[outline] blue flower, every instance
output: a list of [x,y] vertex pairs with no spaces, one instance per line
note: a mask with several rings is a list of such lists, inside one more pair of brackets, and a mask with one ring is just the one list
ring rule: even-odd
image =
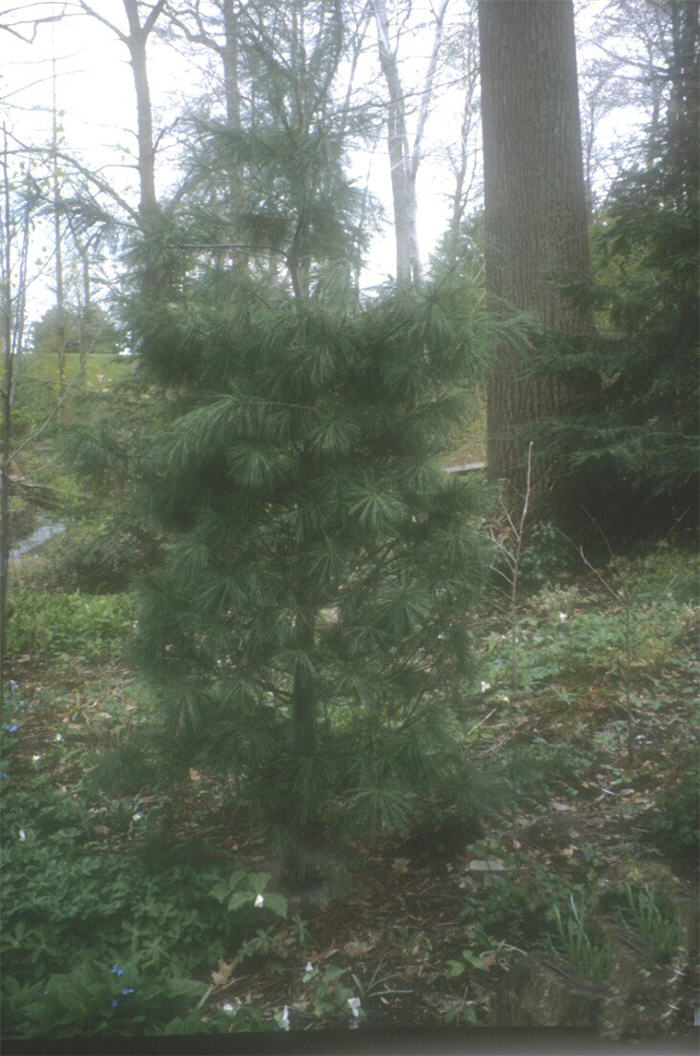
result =
[[6,724],[5,728],[8,733],[12,733],[17,732],[20,728],[19,724],[15,723]]
[[119,1000],[117,999],[113,999],[111,1002],[112,1007],[117,1008],[119,1005]]
[[125,973],[125,969],[122,968],[118,962],[115,962],[111,968],[110,967],[110,972],[119,976],[123,976]]
[[135,988],[133,987],[125,987],[122,991],[123,996],[124,995],[129,995],[135,993]]
[[9,688],[13,694],[17,693],[19,689],[19,683],[13,680],[9,680]]

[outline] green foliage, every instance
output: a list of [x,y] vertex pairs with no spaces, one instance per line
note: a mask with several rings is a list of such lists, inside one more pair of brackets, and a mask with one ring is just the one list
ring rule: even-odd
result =
[[[651,678],[672,658],[679,643],[685,640],[693,625],[693,613],[685,600],[695,592],[695,564],[693,559],[681,554],[672,559],[661,555],[612,564],[603,574],[613,584],[624,583],[624,590],[617,595],[619,603],[609,608],[601,607],[596,597],[573,596],[544,590],[529,598],[529,612],[518,620],[519,676],[521,688],[528,690],[557,685],[560,689],[592,679],[614,682],[627,675],[627,604],[630,610],[629,664],[631,677],[638,680]],[[507,685],[511,660],[509,642],[500,634],[488,638],[484,675],[491,685]]]
[[107,522],[72,525],[71,531],[53,545],[51,566],[43,576],[49,586],[59,587],[65,591],[73,591],[91,594],[110,594],[128,590],[138,575],[157,561],[159,553],[158,542],[147,528],[133,519],[127,524],[123,514],[117,513]]
[[478,897],[468,898],[460,914],[460,921],[472,926],[478,924],[479,928],[494,940],[502,940],[512,943],[525,944],[537,942],[542,938],[543,925],[553,901],[566,896],[562,888],[562,882],[551,872],[538,866],[517,876],[496,871],[485,874],[483,890]]
[[[102,308],[93,304],[88,311],[87,316],[71,309],[65,309],[63,314],[64,336],[64,346],[66,354],[78,354],[81,350],[81,341],[87,354],[114,355],[119,352],[123,342],[121,333]],[[47,310],[41,320],[33,324],[31,330],[32,350],[34,354],[57,355],[59,348],[59,317],[57,308]]]
[[310,992],[310,1003],[315,1017],[319,1017],[330,1024],[342,1023],[346,1026],[349,1022],[366,1020],[367,1013],[361,998],[358,994],[358,982],[348,969],[333,965],[326,965],[310,972],[309,988]]
[[666,900],[652,887],[647,884],[637,888],[627,883],[622,892],[623,899],[617,913],[623,923],[633,927],[649,945],[657,956],[665,959],[676,953],[682,940],[682,928],[672,905]]
[[568,523],[581,530],[581,505],[615,538],[625,540],[654,537],[681,524],[693,528],[697,523],[698,296],[698,189],[677,197],[668,191],[669,174],[662,167],[628,174],[617,183],[593,237],[598,285],[584,295],[595,297],[603,314],[603,333],[574,347],[551,349],[549,367],[590,381],[566,417],[540,437],[538,446],[570,467]]
[[521,554],[519,576],[523,589],[540,589],[548,584],[561,579],[562,575],[571,571],[580,560],[571,545],[554,525],[548,522],[535,522],[526,533],[525,544]]
[[[155,977],[141,974],[133,964],[114,962],[110,968],[105,962],[86,960],[67,972],[54,974],[45,982],[21,987],[13,977],[7,978],[4,999],[4,1035],[16,1038],[54,1038],[78,1036],[168,1034],[193,1034],[202,1032],[200,1007],[209,995],[205,985],[194,980],[173,978],[166,975]],[[226,1030],[228,1025],[224,1016],[207,1023],[208,1031]]]
[[8,612],[7,641],[8,655],[39,654],[46,658],[66,659],[72,657],[80,658],[88,661],[120,654],[131,632],[132,616],[132,599],[123,595],[40,594],[21,589],[12,593]]
[[676,770],[677,780],[669,786],[661,789],[655,796],[655,812],[650,823],[652,833],[659,846],[671,854],[697,854],[700,844],[700,781],[697,764],[697,752],[693,752],[678,761]]
[[154,764],[147,756],[140,738],[125,736],[100,752],[95,762],[86,775],[85,784],[89,790],[100,791],[113,796],[137,796],[143,788],[154,783]]
[[[173,1029],[174,1016],[189,1012],[205,986],[182,980],[186,974],[203,970],[248,938],[272,916],[285,916],[286,906],[282,897],[265,889],[269,877],[236,869],[234,862],[178,850],[170,832],[169,859],[160,863],[149,853],[139,854],[140,838],[128,852],[108,850],[94,838],[95,813],[40,780],[21,787],[10,781],[3,790],[3,821],[5,836],[3,883],[4,926],[2,944],[6,1002],[5,1031],[12,1036],[55,1034],[164,1032],[169,1022],[175,1033],[188,1033],[199,1025],[199,1015],[177,1019],[180,1029]],[[134,807],[126,804],[131,830],[138,824],[149,825],[149,819],[133,820]]]
[[536,791],[562,785],[577,786],[582,776],[590,769],[595,757],[589,745],[568,742],[552,743],[536,735],[529,743],[515,743],[503,752],[499,759],[499,766],[503,771],[509,785],[519,795],[529,795]]
[[565,910],[556,904],[551,913],[556,932],[550,942],[554,950],[565,954],[577,971],[596,981],[603,982],[608,979],[612,968],[611,959],[602,936],[591,920],[589,912],[584,904],[571,895]]
[[[23,357],[17,383],[17,397],[12,416],[14,439],[18,440],[32,434],[41,428],[55,409],[58,391],[58,373],[57,356],[50,354],[34,353]],[[115,383],[129,376],[130,366],[126,358],[96,353],[88,357],[85,384],[87,393],[102,394]],[[69,401],[69,407],[76,401],[81,388],[79,384],[79,357],[73,356],[66,359],[66,378],[73,400]]]
[[[430,790],[432,780],[451,796],[469,788],[468,770],[449,705],[454,688],[471,670],[464,620],[485,579],[487,553],[475,520],[486,503],[481,485],[443,473],[439,461],[447,428],[459,418],[483,363],[471,326],[473,310],[456,288],[440,287],[388,296],[358,313],[344,314],[325,302],[271,306],[254,288],[234,282],[226,298],[202,292],[188,346],[202,379],[182,407],[174,403],[172,425],[153,439],[147,477],[154,511],[172,538],[164,565],[149,576],[140,595],[140,655],[160,693],[170,733],[195,757],[244,775],[241,789],[261,818],[294,831],[320,812],[357,832],[405,831],[423,808],[417,789]],[[182,323],[173,313],[173,343]]]

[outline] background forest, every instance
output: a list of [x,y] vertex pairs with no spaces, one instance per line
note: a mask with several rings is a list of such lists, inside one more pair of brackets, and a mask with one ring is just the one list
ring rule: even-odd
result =
[[[614,1037],[688,1034],[697,961],[697,665],[698,5],[682,0],[615,0],[590,6],[540,0],[414,3],[119,0],[94,6],[82,1],[9,7],[0,26],[5,39],[43,54],[52,33],[100,31],[130,62],[134,146],[126,176],[96,145],[92,154],[64,131],[55,51],[44,118],[26,120],[9,91],[3,104],[2,295],[3,346],[0,577],[3,842],[3,1032],[11,1039],[412,1026],[579,1027]],[[437,172],[448,209],[427,253],[420,171]],[[181,68],[177,104],[153,104],[152,83]],[[379,233],[392,244],[392,273],[373,285]],[[636,120],[628,138],[610,132],[621,111]],[[384,172],[380,180],[357,176],[369,157]]]

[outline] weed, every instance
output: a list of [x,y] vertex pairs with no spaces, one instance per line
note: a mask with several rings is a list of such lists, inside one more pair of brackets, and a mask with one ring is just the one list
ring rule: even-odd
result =
[[[135,1033],[158,1018],[159,1030],[173,1013],[170,997],[182,1008],[182,993],[167,982],[205,970],[228,950],[239,947],[273,916],[284,913],[284,899],[266,890],[267,876],[233,868],[231,862],[196,857],[179,861],[172,855],[166,869],[158,869],[132,852],[111,853],[95,840],[95,814],[65,793],[53,790],[44,779],[35,779],[29,787],[17,788],[11,782],[3,795],[5,850],[3,877],[5,917],[2,940],[3,986],[13,1015],[6,1016],[6,1029],[21,1037],[40,1032],[50,1016],[55,1016],[55,1028],[70,1033],[102,1031]],[[145,1009],[121,1024],[105,1003],[109,979],[98,971],[85,975],[70,966],[116,962],[129,963],[142,980],[151,980],[152,990]],[[137,826],[139,802],[122,803],[125,826]],[[43,990],[54,976],[62,980],[45,1009]],[[157,992],[163,994],[164,1007],[158,1005]],[[127,1001],[119,1016],[133,1004]],[[190,985],[185,996],[195,993]]]
[[[4,1029],[6,1036],[18,1038],[39,1037],[70,1037],[80,1035],[143,1035],[148,1033],[191,1034],[201,1032],[201,1011],[210,991],[202,982],[163,975],[156,976],[140,973],[136,964],[108,959],[101,961],[87,960],[67,972],[55,974],[46,982],[23,986],[11,979],[6,983]],[[211,1017],[206,1025],[212,1031],[228,1029],[225,1016]]]
[[647,884],[638,889],[627,883],[623,889],[624,901],[618,912],[619,919],[625,924],[633,927],[654,951],[659,958],[666,959],[676,952],[682,940],[682,927],[673,908],[668,902],[664,902],[656,891]]
[[120,654],[131,631],[132,617],[131,598],[122,595],[102,596],[36,593],[21,589],[13,594],[8,614],[7,643],[8,654],[41,654],[42,658],[67,659],[75,658],[90,661]]
[[700,842],[700,781],[698,775],[696,754],[694,753],[679,760],[677,772],[678,779],[674,784],[661,790],[655,797],[655,807],[657,812],[651,823],[652,833],[660,847],[671,853],[697,853]]
[[447,961],[448,967],[447,978],[453,979],[461,976],[470,968],[485,971],[497,963],[506,961],[513,953],[524,954],[523,950],[503,940],[495,939],[479,926],[471,931],[470,938],[475,947],[479,952],[475,953],[473,948],[461,950],[461,959],[451,959]]
[[305,981],[309,984],[311,1014],[315,1020],[322,1019],[330,1023],[347,1022],[349,1016],[352,1023],[358,1023],[366,1018],[366,1011],[362,1006],[362,1000],[348,983],[349,969],[331,965],[315,968],[309,965],[305,974]]
[[583,904],[579,904],[572,894],[568,903],[567,909],[563,915],[559,906],[555,905],[552,912],[555,929],[555,935],[548,940],[553,950],[564,954],[579,973],[599,982],[605,981],[609,976],[612,965],[602,938],[593,925]]
[[383,974],[381,962],[369,976],[365,977],[352,973],[352,978],[363,1008],[368,1009],[373,1002],[380,1001],[384,998],[390,996],[411,994],[413,990],[399,989],[392,986],[393,976]]

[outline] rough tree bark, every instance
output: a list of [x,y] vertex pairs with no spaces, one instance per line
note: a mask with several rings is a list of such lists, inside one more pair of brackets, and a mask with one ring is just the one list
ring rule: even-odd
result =
[[[533,312],[542,328],[550,334],[575,335],[590,332],[593,324],[591,311],[564,294],[557,279],[585,276],[589,269],[587,213],[578,104],[573,5],[569,0],[480,0],[479,11],[485,182],[486,267],[487,287],[495,312],[505,305]],[[553,375],[529,374],[526,351],[509,347],[498,348],[487,397],[487,460],[490,479],[505,481],[506,499],[512,507],[523,492],[525,460],[530,438],[527,427],[557,415],[567,394],[563,381]],[[552,468],[534,462],[532,505],[541,515],[554,480]]]

